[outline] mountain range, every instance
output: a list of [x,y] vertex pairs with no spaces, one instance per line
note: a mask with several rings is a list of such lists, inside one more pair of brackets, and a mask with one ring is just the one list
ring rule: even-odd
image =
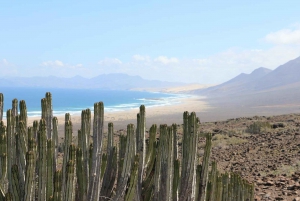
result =
[[148,80],[144,79],[139,76],[131,76],[126,74],[117,73],[113,74],[104,74],[97,76],[93,78],[86,78],[79,76],[68,78],[64,78],[52,76],[44,77],[20,77],[0,78],[0,87],[25,87],[48,88],[56,88],[91,89],[119,90],[130,90],[136,88],[152,88],[173,87],[182,86],[183,83],[161,81],[157,80]]
[[299,91],[300,87],[300,57],[299,57],[278,67],[274,70],[272,70],[262,67],[255,69],[252,73],[248,74],[243,73],[224,83],[211,87],[194,91],[194,93],[211,97],[234,95],[250,94],[257,93],[265,93],[273,91],[291,90],[295,90]]

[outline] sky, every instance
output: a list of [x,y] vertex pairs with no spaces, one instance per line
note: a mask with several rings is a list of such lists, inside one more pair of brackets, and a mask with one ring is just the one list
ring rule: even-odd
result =
[[250,73],[259,66],[273,69],[286,62],[300,56],[300,17],[299,13],[300,1],[296,0],[283,1],[275,0],[262,0],[247,1],[231,0],[193,1],[189,0],[181,1],[154,0],[150,1],[98,1],[55,1],[0,1],[0,77],[16,77],[46,76],[71,77],[78,75],[89,78],[102,74],[115,73],[125,73],[131,75],[138,75],[146,79],[184,82],[186,83],[217,84],[228,80],[241,73]]

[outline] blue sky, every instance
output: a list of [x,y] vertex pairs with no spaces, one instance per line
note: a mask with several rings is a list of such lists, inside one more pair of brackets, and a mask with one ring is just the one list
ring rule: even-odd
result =
[[100,74],[109,73],[126,73],[132,75],[139,75],[147,79],[153,79],[210,84],[223,82],[243,72],[248,73],[257,68],[262,66],[273,69],[289,60],[300,56],[300,17],[299,13],[300,1],[293,0],[289,1],[236,1],[164,1],[61,1],[13,1],[0,2],[0,76],[45,76],[54,75],[62,77],[71,77],[77,75],[85,77],[93,77]]

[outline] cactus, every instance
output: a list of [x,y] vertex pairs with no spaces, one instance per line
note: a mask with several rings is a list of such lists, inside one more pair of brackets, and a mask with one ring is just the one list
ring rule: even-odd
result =
[[37,139],[39,126],[39,122],[36,120],[34,121],[33,122],[33,135],[34,139]]
[[146,158],[147,168],[145,168],[145,178],[143,184],[143,190],[142,194],[143,200],[151,200],[151,194],[153,193],[154,175],[155,169],[156,149],[156,133],[157,127],[155,124],[151,126],[149,133],[149,141],[148,145]]
[[202,160],[201,176],[199,186],[199,201],[205,201],[206,199],[206,191],[208,180],[208,170],[210,155],[211,151],[212,141],[211,143],[212,138],[211,134],[207,134],[206,139],[206,145],[205,147],[203,161]]
[[72,123],[70,120],[70,115],[67,113],[65,116],[65,120],[67,120],[65,123],[65,130],[64,153],[63,160],[62,175],[63,181],[62,185],[63,193],[63,197],[65,197],[64,193],[66,192],[66,183],[67,179],[66,176],[67,168],[67,164],[70,159],[69,158],[70,155],[69,150],[70,150],[69,148],[72,142]]
[[136,187],[138,179],[138,164],[140,159],[138,155],[137,154],[134,158],[134,163],[133,163],[130,175],[128,189],[127,189],[124,201],[131,201],[135,199],[136,195]]
[[28,149],[28,145],[27,128],[25,122],[21,121],[19,123],[19,131],[16,135],[16,140],[17,144],[16,149],[17,147],[17,157],[19,169],[20,181],[21,186],[24,186],[25,178],[26,160],[26,153]]
[[104,110],[104,106],[102,102],[99,102],[94,104],[94,113],[93,134],[93,147],[92,160],[91,173],[89,183],[88,197],[88,201],[92,201],[98,199],[100,195],[101,185],[101,167],[102,155],[101,151],[102,147],[103,132]]
[[195,195],[195,188],[192,188],[195,186],[196,180],[196,166],[197,162],[196,158],[198,137],[197,132],[197,128],[196,115],[193,111],[189,116],[188,112],[184,112],[184,132],[182,150],[182,164],[185,164],[182,166],[181,175],[181,180],[180,187],[179,200],[185,201],[186,200],[194,199]]
[[217,169],[217,164],[214,160],[212,163],[212,165],[211,172],[209,176],[209,182],[211,186],[210,187],[210,191],[208,191],[207,195],[207,199],[208,201],[212,201],[216,200],[216,196],[217,182],[217,178],[218,174]]
[[18,166],[15,164],[14,164],[11,169],[12,179],[11,183],[12,185],[12,192],[13,200],[18,201],[20,201],[21,197],[19,178],[19,173]]
[[129,136],[125,136],[121,134],[119,137],[119,152],[118,157],[119,155],[118,162],[118,168],[117,168],[118,170],[117,183],[120,183],[124,161],[126,151],[127,137]]
[[0,122],[1,122],[3,118],[3,114],[4,102],[4,97],[2,93],[0,93]]
[[100,194],[100,200],[105,197],[111,197],[113,189],[114,184],[115,182],[117,169],[116,168],[117,153],[113,143],[114,137],[113,123],[109,123],[108,126],[108,133],[107,152],[107,159],[108,157],[107,166],[104,175],[103,182]]
[[24,100],[21,100],[19,104],[20,110],[20,117],[19,121],[23,121],[25,125],[26,129],[27,127],[27,109],[26,104]]
[[87,195],[86,194],[86,185],[87,183],[84,175],[83,168],[84,164],[83,163],[83,155],[82,150],[79,146],[76,151],[76,173],[78,188],[77,194],[76,196],[77,200],[86,200]]
[[26,171],[25,188],[24,197],[24,201],[34,201],[35,199],[35,165],[36,167],[35,160],[35,155],[33,151],[30,151],[26,153]]
[[54,187],[53,200],[56,201],[62,201],[62,175],[61,170],[57,170],[54,175]]
[[53,169],[55,170],[57,165],[58,151],[58,121],[57,117],[53,117],[52,120],[52,139],[54,152],[53,153]]
[[7,172],[7,142],[6,127],[3,122],[2,120],[0,123],[0,166],[0,178],[1,184],[4,184],[5,180],[6,182]]
[[161,200],[172,201],[173,199],[172,194],[173,196],[173,177],[174,171],[173,167],[174,163],[173,153],[173,131],[172,127],[167,127],[167,125],[161,125],[160,128],[160,143],[159,147],[161,168],[160,169],[160,187],[159,200]]
[[161,157],[160,150],[161,148],[160,143],[160,139],[157,144],[156,155],[156,161],[154,177],[154,186],[152,198],[155,201],[159,201],[160,199],[160,191],[161,181],[160,177],[161,171]]
[[8,191],[5,195],[5,201],[13,201],[13,197],[11,193],[9,192]]
[[47,200],[53,195],[54,189],[53,184],[54,186],[54,180],[53,182],[54,174],[54,168],[53,163],[54,161],[53,156],[54,151],[53,148],[53,143],[52,139],[48,139],[47,142],[47,175],[47,179],[46,196],[46,200]]
[[173,181],[173,191],[172,193],[173,201],[177,201],[178,199],[178,191],[180,171],[180,163],[178,157],[178,150],[177,133],[177,126],[176,124],[172,124],[173,134],[173,159],[174,167],[173,172],[174,170]]
[[47,163],[47,158],[46,160],[47,154],[47,150],[46,152],[47,146],[46,126],[46,121],[43,119],[41,119],[39,124],[38,141],[38,186],[38,194],[37,192],[38,197],[38,201],[42,201],[46,200],[46,195],[47,169],[46,165]]
[[138,201],[141,200],[142,188],[142,182],[144,173],[145,157],[146,150],[145,141],[146,122],[145,115],[145,107],[146,106],[142,105],[140,107],[140,118],[138,130],[138,140],[136,149],[136,153],[138,154],[140,158],[139,163],[138,174],[138,178],[136,194],[136,198],[134,198]]
[[[87,181],[85,182],[89,183],[89,179],[88,181],[89,175],[89,168],[90,170],[89,161],[89,151],[90,139],[91,121],[91,113],[90,109],[85,109],[87,110],[83,110],[81,114],[81,135],[82,135],[80,143],[78,143],[78,146],[81,147],[83,154],[83,165],[84,176]],[[86,188],[86,194],[87,192],[88,188],[87,190]]]
[[4,201],[5,199],[5,194],[2,186],[0,184],[0,201]]
[[12,110],[10,108],[7,112],[6,116],[7,118],[7,165],[8,175],[9,185],[9,189],[12,190],[12,180],[11,169],[13,164],[15,164],[16,158],[16,145],[14,131],[14,118],[12,114]]
[[[52,121],[53,117],[52,100],[52,96],[50,92],[47,92],[45,96],[45,97],[47,101],[47,107],[46,111],[47,111],[45,118],[47,127],[47,138],[50,139],[52,138]],[[55,145],[54,141],[53,142]]]
[[129,124],[127,127],[127,140],[126,145],[125,156],[123,162],[122,169],[120,170],[121,172],[120,178],[118,180],[116,192],[116,194],[113,199],[113,200],[120,201],[124,199],[125,193],[127,186],[128,178],[129,180],[132,164],[132,159],[134,156],[134,142],[134,126],[133,124]]
[[65,195],[63,200],[66,201],[73,201],[75,197],[74,179],[74,162],[71,160],[69,160],[67,165],[66,172],[66,182],[65,193],[64,193]]

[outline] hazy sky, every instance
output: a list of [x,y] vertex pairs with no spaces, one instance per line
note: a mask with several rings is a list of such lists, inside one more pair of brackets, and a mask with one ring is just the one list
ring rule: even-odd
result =
[[191,1],[167,1],[163,0],[139,1],[65,1],[28,1],[1,1],[0,6],[0,76],[43,76],[54,75],[62,77],[68,77],[79,75],[86,77],[93,77],[100,74],[109,73],[126,73],[132,75],[139,75],[147,79],[155,79],[173,81],[208,83],[213,84],[225,81],[243,72],[248,73],[261,66],[273,69],[289,60],[300,56],[300,17],[299,12],[300,0],[279,1],[275,0],[265,0],[245,1],[235,0],[203,1],[199,0]]

